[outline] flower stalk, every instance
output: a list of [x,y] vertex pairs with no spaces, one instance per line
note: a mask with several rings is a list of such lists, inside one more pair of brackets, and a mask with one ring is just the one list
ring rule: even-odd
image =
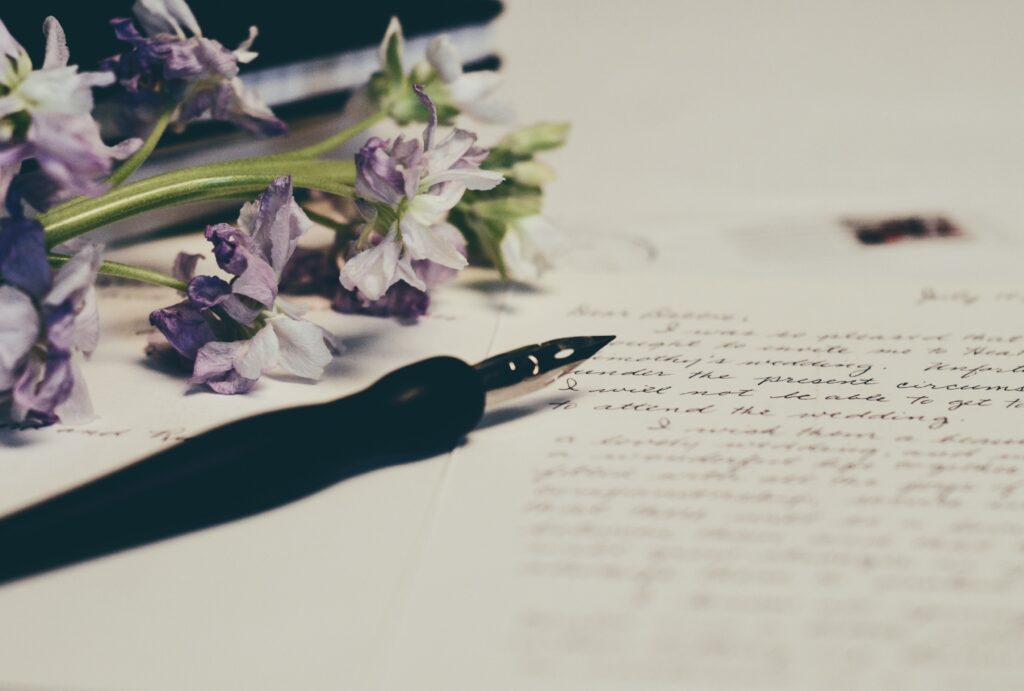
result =
[[[118,262],[104,261],[99,264],[98,274],[113,277],[128,279],[152,285],[167,287],[183,292],[188,288],[186,283],[172,276],[155,271]],[[73,258],[71,256],[55,253],[49,253],[47,257],[49,264],[55,268],[60,268]]]
[[194,202],[224,199],[244,199],[262,190],[273,180],[282,176],[292,176],[295,186],[348,196],[352,196],[355,179],[355,165],[349,161],[332,161],[277,159],[258,161],[220,163],[172,172],[125,185],[97,198],[80,201],[43,215],[39,219],[46,231],[47,248],[52,248],[73,238],[119,220],[156,209]]

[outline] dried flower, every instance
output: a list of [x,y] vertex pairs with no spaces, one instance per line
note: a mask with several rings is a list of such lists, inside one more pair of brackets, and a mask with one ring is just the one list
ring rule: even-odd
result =
[[[500,173],[479,169],[488,152],[475,146],[476,135],[457,128],[439,143],[433,142],[438,119],[431,100],[417,86],[417,92],[430,113],[422,142],[399,137],[391,142],[372,137],[357,154],[356,194],[365,202],[361,208],[367,221],[358,250],[341,268],[341,283],[346,289],[357,290],[368,300],[379,300],[394,283],[402,281],[424,292],[428,287],[413,266],[414,260],[426,260],[457,271],[467,264],[464,250],[460,251],[461,234],[445,220],[448,212],[457,204],[466,190],[491,190],[504,179]],[[375,244],[366,241],[376,229],[382,237]]]
[[190,383],[202,384],[219,393],[230,394],[248,392],[263,373],[279,368],[306,379],[319,379],[336,349],[332,337],[316,325],[301,318],[300,313],[277,299],[279,281],[300,237],[312,225],[293,198],[290,178],[284,177],[275,180],[257,200],[242,207],[236,228],[223,223],[207,228],[206,237],[212,244],[218,266],[233,277],[230,282],[213,275],[190,276],[195,267],[195,255],[179,255],[175,270],[188,280],[186,301],[152,312],[150,322],[164,335],[171,347],[194,366]]
[[240,64],[248,63],[258,55],[250,49],[257,34],[257,27],[250,27],[248,36],[233,52],[217,41],[204,36],[185,0],[137,0],[133,8],[134,17],[142,27],[142,33],[128,17],[111,21],[117,38],[132,46],[127,53],[109,58],[104,64],[117,75],[117,80],[139,104],[154,103],[161,107],[177,105],[171,121],[180,127],[197,120],[214,120],[227,121],[255,134],[274,135],[283,133],[287,128],[254,93],[244,87],[238,76]]
[[79,195],[94,195],[103,191],[104,186],[99,180],[110,172],[112,160],[127,158],[141,143],[137,140],[128,140],[115,147],[109,147],[101,140],[98,126],[90,114],[93,106],[92,87],[110,85],[115,79],[109,72],[78,72],[77,66],[68,66],[69,54],[63,30],[55,18],[49,17],[45,20],[46,50],[42,68],[34,69],[27,53],[0,21],[0,200],[4,197],[12,180],[24,160],[35,159],[49,182],[45,194],[34,202],[44,207],[57,201]]
[[87,244],[54,274],[47,262],[42,227],[37,221],[21,218],[0,218],[0,398],[9,399],[11,419],[44,425],[60,421],[67,423],[83,422],[92,417],[92,408],[86,387],[76,362],[78,352],[87,356],[94,352],[99,336],[99,322],[93,285],[100,261],[100,248]]

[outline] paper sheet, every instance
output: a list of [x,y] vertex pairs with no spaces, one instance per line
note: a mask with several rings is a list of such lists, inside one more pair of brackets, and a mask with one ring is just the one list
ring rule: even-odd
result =
[[[657,661],[687,642],[687,580],[650,581],[645,591],[631,582],[613,590],[592,578],[563,580],[519,573],[531,552],[522,505],[534,501],[533,477],[560,462],[591,463],[586,447],[572,449],[572,458],[546,457],[571,451],[552,442],[565,428],[628,433],[645,433],[667,416],[648,411],[590,418],[578,397],[620,399],[627,394],[592,394],[581,389],[610,377],[578,375],[575,392],[553,390],[491,414],[449,464],[447,456],[353,478],[310,499],[262,516],[0,588],[0,683],[64,689],[374,688],[374,681],[396,688],[480,688],[466,679],[488,679],[487,688],[592,688],[606,676],[613,688],[643,689],[677,685],[676,676],[696,659],[717,659],[692,651],[674,672]],[[437,294],[433,313],[414,328],[383,320],[334,314],[314,304],[310,316],[337,334],[349,348],[317,386],[268,377],[249,396],[228,398],[188,391],[182,378],[148,366],[143,357],[148,311],[176,299],[171,291],[134,287],[105,290],[100,302],[104,329],[101,347],[85,370],[100,419],[84,427],[0,432],[0,510],[11,509],[136,459],[176,438],[242,415],[341,395],[404,363],[444,351],[471,360],[529,341],[596,330],[620,333],[606,357],[658,357],[676,352],[673,347],[630,355],[645,331],[669,327],[671,320],[565,316],[581,304],[639,309],[728,309],[756,316],[779,315],[779,305],[758,286],[697,277],[717,274],[805,277],[791,292],[804,307],[781,311],[826,329],[839,299],[844,314],[867,299],[862,277],[883,271],[944,273],[973,257],[989,269],[999,263],[992,233],[980,225],[979,242],[937,241],[851,252],[849,246],[826,240],[829,250],[751,258],[729,229],[761,228],[782,238],[794,236],[774,216],[738,210],[728,215],[652,220],[642,232],[590,225],[578,228],[580,247],[566,262],[591,273],[590,279],[567,269],[535,291],[503,286],[489,272],[471,272]],[[205,251],[202,241],[177,239],[117,250],[113,259],[164,267],[177,250]],[[840,275],[854,279],[856,299],[828,297],[819,288]],[[755,619],[732,612],[717,629],[725,640]],[[591,548],[558,536],[540,548],[576,554]],[[652,538],[624,533],[618,538],[644,551]],[[821,212],[811,220],[826,238],[836,229]],[[547,402],[569,399],[583,407],[551,413]],[[852,315],[865,323],[891,320],[891,310],[876,314]],[[653,624],[649,613],[667,599],[675,603]],[[596,667],[590,646],[599,644],[610,651]],[[597,642],[577,641],[581,621]],[[572,605],[564,612],[549,605],[553,597]],[[761,596],[755,592],[733,602],[738,607]],[[338,428],[339,444],[356,431]],[[647,386],[649,377],[621,377]],[[611,365],[596,359],[588,368]]]
[[1024,363],[1023,292],[1010,288],[896,282],[792,283],[735,278],[719,280],[631,275],[609,279],[562,276],[544,293],[510,293],[496,349],[553,334],[617,334],[618,340],[551,389],[506,412],[506,422],[478,431],[458,450],[399,636],[382,677],[381,688],[462,690],[599,689],[992,689],[1019,688],[1024,668]]

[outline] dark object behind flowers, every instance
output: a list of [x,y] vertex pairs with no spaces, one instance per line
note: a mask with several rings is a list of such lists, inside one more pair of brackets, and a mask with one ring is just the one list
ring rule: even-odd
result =
[[[408,0],[385,0],[381,2],[345,4],[343,19],[335,19],[336,7],[310,1],[289,3],[285,12],[280,5],[253,3],[195,2],[192,8],[205,33],[236,43],[244,39],[247,24],[257,25],[261,31],[258,43],[259,64],[253,71],[334,55],[357,49],[375,46],[392,16],[401,16],[406,35],[414,37],[470,25],[487,23],[501,13],[502,4],[496,0],[452,0],[442,3],[425,3]],[[13,35],[21,37],[30,52],[42,52],[42,21],[49,15],[58,16],[66,27],[73,27],[75,60],[77,64],[91,65],[122,50],[110,29],[109,18],[130,15],[133,0],[95,0],[91,2],[60,0],[46,3],[4,3],[2,18]]]

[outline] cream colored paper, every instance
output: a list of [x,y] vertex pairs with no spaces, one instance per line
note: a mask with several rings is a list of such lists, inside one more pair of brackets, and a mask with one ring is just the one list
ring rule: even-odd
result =
[[1013,289],[855,282],[840,285],[636,276],[565,277],[541,293],[509,293],[495,349],[560,334],[617,334],[618,340],[551,389],[522,402],[458,449],[396,644],[381,666],[382,689],[464,690],[859,689],[1012,689],[1024,678],[1024,372],[1024,293]]

